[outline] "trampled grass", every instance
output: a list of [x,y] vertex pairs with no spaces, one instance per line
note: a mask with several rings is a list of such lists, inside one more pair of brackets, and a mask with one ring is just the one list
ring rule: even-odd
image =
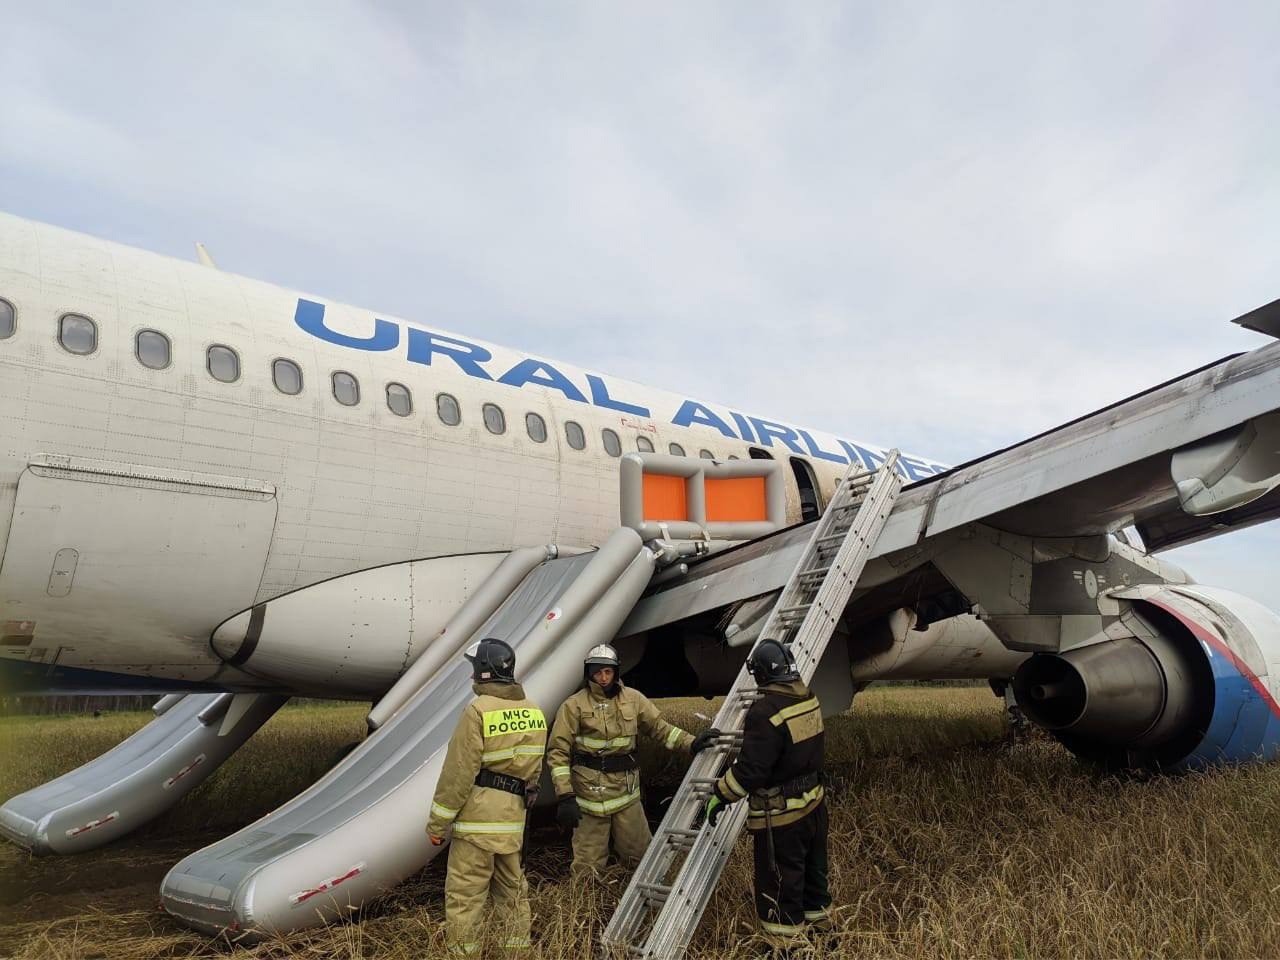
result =
[[[1248,767],[1190,776],[1138,780],[1098,777],[1047,738],[1008,739],[999,702],[984,689],[883,688],[861,694],[852,713],[828,721],[833,892],[837,903],[835,942],[822,946],[843,957],[1280,957],[1280,766]],[[320,775],[337,749],[363,732],[362,706],[286,708],[194,795],[132,839],[79,858],[36,860],[7,845],[0,854],[7,895],[0,909],[0,951],[21,958],[413,958],[443,956],[442,860],[366,910],[363,922],[336,925],[246,950],[194,935],[158,912],[156,888],[166,869],[181,856],[266,812]],[[626,878],[615,869],[597,886],[583,889],[568,882],[568,843],[550,824],[534,830],[528,867],[533,894],[535,958],[588,958]],[[0,722],[0,799],[92,758],[146,721],[146,714],[88,719],[43,718]],[[749,851],[743,840],[693,942],[691,957],[746,957],[760,951],[751,934]],[[650,815],[656,820],[680,773],[680,763],[651,746],[643,751]],[[669,715],[692,730],[705,725],[692,714],[712,712],[702,700],[667,701]]]

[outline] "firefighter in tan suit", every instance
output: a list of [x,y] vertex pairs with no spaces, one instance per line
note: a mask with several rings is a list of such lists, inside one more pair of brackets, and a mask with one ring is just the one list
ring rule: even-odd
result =
[[467,956],[479,950],[482,941],[480,921],[489,895],[493,898],[495,925],[507,949],[529,947],[530,913],[527,884],[520,861],[527,806],[532,806],[543,764],[547,725],[541,710],[527,698],[514,676],[515,656],[510,646],[500,640],[483,639],[464,655],[472,664],[476,698],[465,708],[449,744],[426,829],[432,843],[439,847],[452,827],[445,895],[446,926],[451,952]]
[[656,707],[642,694],[620,683],[617,654],[611,646],[604,644],[593,647],[584,663],[584,687],[565,701],[555,717],[547,756],[558,799],[557,820],[564,829],[573,829],[573,872],[578,875],[604,867],[612,840],[620,860],[633,863],[641,858],[652,836],[640,801],[640,787],[635,752],[639,732],[655,738],[670,750],[686,750],[695,753],[711,742],[709,736],[695,737],[664,720]]

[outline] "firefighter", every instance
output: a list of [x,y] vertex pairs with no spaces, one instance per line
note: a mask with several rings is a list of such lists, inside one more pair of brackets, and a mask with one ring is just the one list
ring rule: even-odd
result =
[[526,811],[533,803],[544,759],[547,725],[543,714],[515,681],[515,655],[511,647],[499,639],[483,639],[464,654],[472,665],[475,698],[464,710],[448,746],[426,829],[432,845],[441,846],[452,828],[445,893],[446,928],[451,953],[470,955],[479,949],[482,939],[480,922],[487,898],[492,895],[496,925],[509,949],[529,947],[530,913],[527,884],[521,862]]
[[557,713],[550,737],[548,760],[558,801],[557,820],[563,829],[573,830],[573,873],[577,876],[604,868],[611,839],[620,860],[632,864],[640,859],[652,838],[640,799],[640,786],[635,752],[639,732],[655,738],[669,750],[697,752],[712,741],[708,733],[696,737],[665,721],[647,696],[620,683],[618,657],[613,647],[603,643],[591,649],[584,662],[584,686],[564,702]]
[[760,928],[770,942],[783,947],[803,935],[806,923],[821,929],[827,926],[831,898],[828,891],[828,814],[820,778],[823,762],[823,723],[820,703],[801,681],[794,657],[785,645],[773,639],[760,640],[748,659],[748,667],[762,695],[751,705],[745,718],[743,742],[737,760],[716,783],[706,805],[707,821],[713,828],[726,805],[748,799],[747,825],[753,836],[755,903]]

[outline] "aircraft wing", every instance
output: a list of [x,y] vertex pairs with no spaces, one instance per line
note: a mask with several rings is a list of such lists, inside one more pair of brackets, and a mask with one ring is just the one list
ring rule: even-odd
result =
[[[1280,516],[1280,341],[1247,353],[1228,357],[1044,433],[905,488],[875,548],[873,558],[908,551],[937,536],[976,521],[1000,531],[1038,538],[1085,537],[1136,526],[1149,550],[1166,549]],[[672,620],[677,610],[688,615],[777,589],[784,583],[809,533],[805,524],[720,553],[693,565],[685,578],[658,585],[638,606],[623,628],[628,634]]]

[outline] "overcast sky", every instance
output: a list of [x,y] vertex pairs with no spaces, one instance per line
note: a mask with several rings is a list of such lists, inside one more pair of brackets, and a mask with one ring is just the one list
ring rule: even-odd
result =
[[[1107,3],[858,3],[258,4],[32,4],[0,0],[0,208],[183,258],[203,239],[223,268],[776,417],[956,463],[1015,441],[1262,340],[1226,322],[1280,294],[1280,3]],[[1280,523],[1169,554],[1203,581],[1235,587],[1280,610]]]

